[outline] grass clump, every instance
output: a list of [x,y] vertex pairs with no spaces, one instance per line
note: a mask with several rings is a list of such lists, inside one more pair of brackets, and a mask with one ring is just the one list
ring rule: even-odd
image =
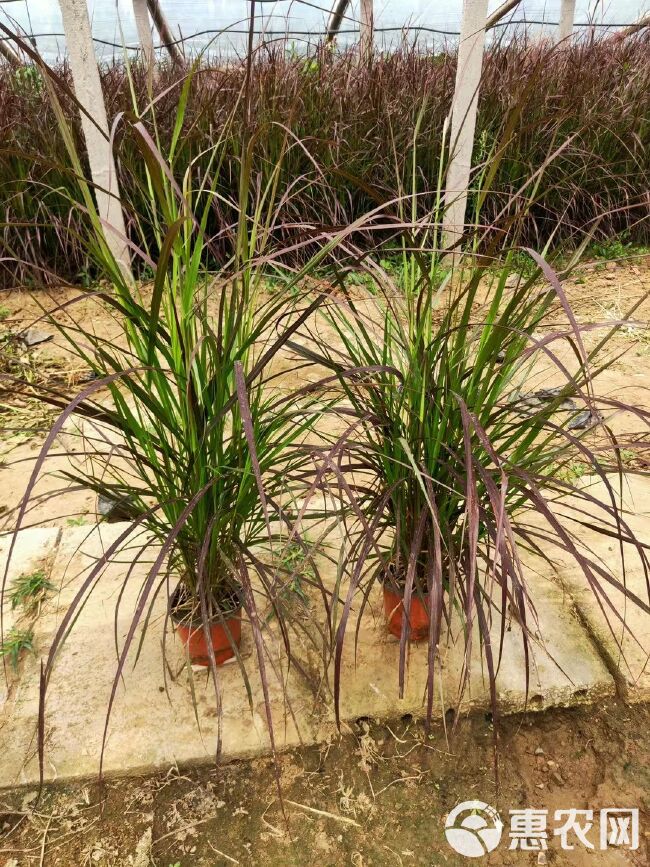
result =
[[13,610],[21,606],[29,610],[31,610],[39,606],[48,593],[55,590],[54,585],[47,579],[44,569],[39,569],[31,573],[20,576],[13,581],[9,591],[9,599]]
[[[236,165],[238,195],[233,202],[222,176],[232,146],[235,106],[202,165],[187,167],[178,153],[192,81],[188,75],[178,100],[174,137],[165,152],[154,128],[133,119],[124,134],[137,137],[139,170],[145,173],[133,204],[146,244],[131,251],[134,271],[142,264],[154,274],[151,285],[140,284],[110,250],[70,124],[53,85],[50,96],[78,185],[70,205],[84,210],[83,237],[86,250],[103,279],[98,289],[83,289],[72,303],[65,303],[65,320],[50,310],[47,319],[92,378],[77,389],[68,384],[39,390],[40,398],[59,412],[41,448],[16,514],[17,533],[33,503],[37,478],[64,425],[75,418],[75,458],[61,474],[64,479],[111,502],[127,504],[132,518],[97,560],[61,619],[44,665],[40,708],[44,715],[47,687],[59,649],[103,572],[127,540],[132,566],[124,570],[122,591],[115,598],[124,611],[124,590],[138,561],[148,564],[128,615],[128,630],[118,649],[113,686],[106,710],[108,720],[129,653],[137,658],[141,644],[138,629],[160,628],[160,618],[151,614],[162,599],[167,619],[191,635],[220,626],[240,670],[252,710],[253,690],[233,622],[250,624],[255,648],[255,677],[261,680],[271,746],[275,751],[269,682],[277,673],[273,656],[266,648],[264,626],[274,616],[288,654],[294,622],[288,616],[284,591],[300,597],[307,572],[274,568],[278,552],[302,538],[294,517],[313,492],[309,485],[321,446],[309,440],[315,420],[327,409],[319,394],[294,376],[301,366],[293,366],[291,386],[281,386],[276,364],[287,340],[321,303],[322,295],[307,288],[337,243],[337,237],[309,238],[305,264],[295,269],[284,261],[277,185],[288,138],[269,178],[252,169],[255,136],[241,146]],[[114,342],[86,330],[74,304],[88,298],[110,307],[121,334]],[[217,655],[210,639],[200,664],[209,664],[217,715],[222,714]],[[225,260],[215,272],[206,269],[223,251],[208,224],[220,210],[225,222],[222,232],[230,241]]]
[[629,232],[624,232],[619,236],[605,239],[601,241],[595,242],[591,245],[590,252],[595,258],[610,261],[624,260],[644,255],[650,252],[650,247],[645,245],[640,245],[635,243],[629,239]]
[[[181,131],[176,128],[176,114],[185,71],[161,68],[154,82],[157,141],[165,154],[174,142],[177,175],[207,173],[215,130],[230,128],[218,172],[219,202],[209,214],[205,232],[216,240],[209,267],[218,268],[233,252],[233,235],[227,228],[236,217],[232,203],[238,201],[238,165],[247,137],[251,133],[250,167],[263,186],[274,178],[277,154],[286,151],[275,181],[282,202],[278,216],[285,239],[301,237],[309,225],[345,225],[405,189],[418,194],[420,215],[431,210],[442,156],[444,123],[450,109],[455,73],[454,52],[431,56],[407,48],[374,57],[371,65],[358,64],[356,53],[314,48],[314,74],[305,74],[305,56],[288,57],[277,47],[267,45],[249,69],[247,62],[204,59],[188,93]],[[650,92],[650,36],[642,33],[633,38],[577,41],[560,50],[538,40],[514,39],[487,49],[481,86],[474,161],[477,175],[486,169],[502,136],[504,119],[516,104],[525,101],[525,109],[504,140],[501,164],[482,212],[485,226],[512,210],[513,202],[533,191],[519,240],[540,249],[551,237],[557,243],[570,242],[597,219],[603,238],[628,230],[633,243],[648,243],[647,198],[650,164],[646,142]],[[0,149],[0,198],[6,203],[0,230],[3,258],[0,275],[7,285],[22,279],[91,281],[99,272],[80,239],[84,213],[69,210],[76,183],[41,74],[18,75],[6,65],[0,69],[0,112],[9,133]],[[150,225],[140,217],[149,212],[146,173],[139,157],[137,135],[120,128],[119,183],[129,210],[126,220],[133,243],[142,248],[154,241]],[[144,67],[116,62],[101,69],[109,120],[141,106],[145,122],[151,117],[148,74]],[[250,73],[251,96],[249,107],[232,99]],[[414,189],[409,154],[416,130],[419,143]],[[316,162],[321,180],[297,187],[294,181],[310,174]],[[529,181],[554,151],[557,155],[540,181]],[[63,85],[72,88],[68,68],[55,70]],[[287,132],[310,147],[286,147]],[[375,242],[370,233],[359,233],[369,247]],[[80,136],[79,121],[74,120],[74,136]]]
[[15,672],[18,668],[18,664],[23,653],[34,651],[33,642],[34,637],[32,629],[24,630],[12,628],[0,646],[0,658],[8,660],[11,664]]
[[[332,371],[346,400],[340,400],[349,430],[345,449],[360,481],[344,491],[357,532],[352,534],[346,562],[349,585],[339,605],[332,605],[336,634],[335,696],[340,692],[342,646],[350,619],[355,634],[374,581],[399,595],[404,611],[400,641],[399,685],[403,696],[410,628],[408,615],[417,598],[428,612],[428,715],[434,703],[433,681],[439,644],[444,634],[459,634],[469,660],[473,641],[479,641],[489,678],[496,714],[496,679],[504,649],[503,635],[511,612],[521,624],[526,661],[540,631],[524,557],[534,551],[552,571],[555,554],[569,555],[613,618],[620,618],[617,605],[607,594],[612,586],[650,615],[650,605],[606,569],[581,543],[581,523],[589,513],[594,532],[632,542],[644,569],[650,565],[644,548],[629,526],[607,475],[619,473],[621,442],[609,433],[606,419],[622,405],[615,399],[597,396],[593,381],[610,365],[605,351],[612,330],[588,353],[582,338],[589,328],[578,324],[556,274],[538,254],[529,252],[534,264],[529,277],[511,283],[512,264],[509,258],[499,271],[464,257],[440,284],[430,278],[430,267],[414,253],[396,277],[377,273],[381,292],[347,295],[319,313],[339,340],[319,339],[322,328],[315,328],[301,344],[292,347]],[[599,421],[599,442],[593,446],[589,430],[575,430],[574,422],[587,408]],[[559,303],[570,323],[565,332],[547,325],[549,312]],[[601,502],[580,481],[588,467],[605,492]],[[649,442],[650,413],[634,408],[645,444]],[[571,365],[559,360],[562,344],[574,349]],[[534,389],[550,379],[562,383],[556,388]]]

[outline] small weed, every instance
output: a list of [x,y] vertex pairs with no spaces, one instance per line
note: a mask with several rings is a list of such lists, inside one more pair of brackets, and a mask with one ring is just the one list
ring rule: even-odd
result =
[[646,456],[641,449],[627,448],[623,448],[618,451],[618,453],[621,465],[625,470],[636,469],[647,466]]
[[[270,274],[266,276],[266,288],[269,294],[276,296],[287,291],[286,287],[288,281],[278,270],[277,274]],[[289,290],[289,296],[293,298],[298,298],[301,289],[294,283]]]
[[6,306],[2,305],[0,305],[0,322],[4,321],[9,316],[11,311]]
[[608,261],[622,258],[626,255],[627,251],[626,245],[618,238],[611,238],[601,243],[595,242],[592,246],[592,252],[595,257],[600,259],[604,259]]
[[643,246],[636,245],[631,241],[627,240],[628,234],[624,232],[621,236],[607,239],[601,242],[594,242],[591,246],[591,253],[595,258],[610,261],[621,259],[636,255],[642,255],[648,252],[648,248]]
[[399,277],[402,270],[402,264],[396,253],[396,258],[382,258],[379,262],[380,267],[388,274],[395,277]]
[[510,253],[509,262],[512,268],[513,272],[518,274],[526,279],[534,275],[539,267],[530,255],[520,250],[515,250]]
[[589,471],[589,467],[586,463],[579,461],[570,461],[560,465],[553,471],[552,475],[561,481],[572,483],[586,475]]
[[43,600],[46,594],[54,590],[54,586],[47,578],[43,570],[38,570],[32,573],[18,577],[12,584],[9,594],[12,610],[21,605],[28,609],[32,609],[39,605]]
[[85,515],[81,515],[73,518],[68,518],[66,522],[67,526],[71,527],[82,526],[87,523]]
[[14,335],[4,332],[0,338],[0,373],[5,374],[15,375],[22,372],[24,366],[21,362],[21,354],[19,342]]
[[346,285],[351,286],[361,286],[365,287],[371,292],[374,288],[374,282],[371,276],[365,272],[361,271],[350,271],[345,278]]
[[14,670],[17,670],[20,657],[23,651],[33,652],[33,630],[19,630],[14,628],[8,634],[6,638],[0,647],[0,657],[6,657],[11,663]]
[[76,278],[79,283],[86,289],[90,288],[93,282],[93,276],[89,270],[84,267],[77,273]]
[[313,570],[306,561],[305,551],[296,543],[287,545],[282,553],[280,563],[282,570],[292,576],[290,580],[283,590],[283,594],[295,594],[301,599],[303,603],[307,603],[308,599],[302,585],[302,578],[305,576],[313,576]]

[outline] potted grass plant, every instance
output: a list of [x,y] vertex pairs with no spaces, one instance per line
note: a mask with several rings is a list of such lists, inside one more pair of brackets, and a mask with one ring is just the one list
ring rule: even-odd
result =
[[[346,560],[349,582],[341,610],[332,605],[335,710],[338,719],[342,649],[352,611],[356,611],[355,637],[375,583],[381,583],[386,629],[399,639],[399,695],[403,697],[409,642],[427,640],[427,721],[432,715],[435,666],[441,640],[458,617],[467,655],[459,694],[466,687],[474,631],[478,632],[496,716],[496,682],[506,625],[512,618],[521,625],[526,663],[537,617],[529,596],[523,555],[530,551],[546,560],[551,571],[557,552],[574,560],[592,590],[620,623],[621,616],[606,595],[611,585],[648,614],[650,606],[606,570],[594,554],[580,546],[580,529],[586,519],[591,529],[634,547],[645,571],[649,567],[645,546],[629,527],[607,475],[624,473],[620,455],[628,441],[634,450],[649,447],[650,413],[598,394],[594,384],[614,360],[608,341],[626,321],[580,324],[554,270],[537,251],[515,247],[536,198],[536,182],[523,185],[513,211],[486,225],[480,219],[505,151],[520,120],[525,102],[516,99],[493,146],[475,170],[469,204],[475,231],[442,240],[445,159],[439,160],[432,210],[418,193],[420,109],[409,156],[411,177],[405,181],[396,162],[397,196],[386,208],[396,230],[388,245],[378,244],[372,256],[350,252],[350,266],[365,273],[354,288],[340,275],[336,300],[317,311],[330,331],[315,326],[301,342],[291,341],[292,350],[329,371],[338,382],[336,393],[346,426],[345,453],[355,483],[336,487],[356,523]],[[607,499],[600,501],[565,470],[577,459],[604,483]],[[629,409],[642,428],[627,437],[614,436],[606,422],[607,415]],[[563,265],[566,274],[579,262],[590,240],[587,232]],[[567,326],[555,329],[547,319],[553,310],[561,311]],[[541,172],[563,152],[566,141],[549,153]],[[491,629],[500,620],[502,637],[495,652]],[[502,247],[507,236],[513,241],[509,252]]]
[[[408,641],[425,639],[429,646],[428,709],[431,714],[434,664],[445,629],[459,616],[467,651],[476,625],[493,691],[500,655],[489,635],[494,620],[520,622],[526,649],[536,622],[522,562],[524,552],[534,551],[553,563],[547,544],[574,559],[592,589],[607,606],[607,588],[613,586],[648,613],[650,607],[579,545],[582,522],[607,536],[632,543],[647,569],[646,549],[630,530],[607,474],[622,472],[620,456],[624,441],[634,440],[633,448],[647,447],[649,414],[636,406],[633,410],[643,429],[632,438],[614,437],[604,420],[623,406],[618,399],[598,396],[594,384],[611,361],[606,342],[618,326],[604,323],[605,334],[587,351],[584,338],[595,326],[579,326],[555,272],[532,251],[530,278],[515,277],[510,257],[499,267],[486,267],[457,253],[443,262],[407,249],[390,273],[366,258],[363,265],[373,288],[340,286],[340,298],[319,312],[339,339],[319,340],[319,328],[311,332],[308,356],[335,374],[346,422],[352,432],[345,444],[358,483],[345,489],[359,529],[349,553],[349,587],[338,623],[334,694],[339,691],[341,648],[353,609],[360,619],[375,581],[381,582],[387,629],[400,639],[400,690],[403,694]],[[611,496],[601,503],[564,469],[577,459],[603,480]],[[563,328],[547,327],[546,319],[552,309],[562,311],[568,324]],[[305,353],[305,341],[291,344],[295,351]],[[607,613],[621,619],[610,602]],[[560,502],[565,519],[555,515]],[[574,516],[573,530],[565,514]]]
[[[235,656],[241,635],[242,608],[254,605],[248,570],[259,547],[272,542],[271,521],[278,519],[278,503],[286,501],[305,458],[299,443],[309,425],[309,404],[267,387],[268,365],[285,338],[274,326],[290,313],[285,296],[264,297],[262,273],[237,253],[225,267],[226,279],[199,271],[208,251],[203,229],[215,190],[201,187],[190,196],[168,182],[152,158],[148,164],[153,189],[164,190],[169,213],[159,226],[160,240],[152,285],[137,287],[110,261],[111,290],[98,292],[98,301],[113,310],[122,333],[112,342],[57,319],[56,310],[48,316],[70,348],[92,371],[93,381],[67,405],[48,437],[47,448],[70,415],[82,418],[84,469],[66,471],[67,479],[120,506],[123,516],[131,514],[133,526],[143,526],[167,554],[166,569],[179,580],[169,599],[169,613],[187,647],[193,664],[221,663]],[[239,223],[239,250],[261,226]],[[155,578],[151,572],[145,591],[154,592]],[[140,145],[151,155],[150,144],[143,138]],[[49,395],[50,402],[60,406],[60,397]]]
[[[138,590],[125,639],[119,649],[108,714],[130,649],[138,642],[139,630],[151,628],[150,614],[157,598],[168,596],[168,612],[186,646],[190,661],[211,668],[216,690],[217,665],[235,656],[251,695],[244,661],[238,649],[244,619],[250,625],[273,751],[274,745],[265,661],[263,623],[273,614],[289,654],[282,573],[270,563],[276,545],[292,534],[292,545],[301,538],[290,521],[296,498],[304,495],[310,445],[304,441],[322,404],[309,390],[294,387],[296,366],[282,384],[277,355],[290,336],[321,302],[319,295],[310,294],[301,309],[301,284],[336,242],[330,239],[285,273],[273,234],[278,215],[274,202],[279,164],[261,183],[252,183],[251,141],[240,154],[239,201],[222,198],[219,181],[225,152],[232,144],[227,126],[213,147],[206,171],[175,178],[174,147],[181,134],[190,77],[182,87],[170,151],[164,156],[153,126],[134,117],[125,129],[137,158],[123,167],[149,192],[149,213],[130,213],[147,245],[129,245],[134,268],[150,277],[137,283],[112,253],[66,119],[53,88],[52,98],[80,194],[70,205],[82,211],[84,233],[77,238],[93,262],[100,283],[42,314],[89,373],[78,393],[43,387],[38,397],[60,411],[44,442],[17,513],[16,532],[24,525],[34,488],[45,461],[61,434],[79,432],[81,447],[74,447],[76,465],[61,473],[66,480],[118,505],[126,527],[97,561],[65,611],[43,667],[41,699],[43,715],[48,681],[61,645],[106,565],[128,539],[134,562],[155,543],[153,562]],[[75,304],[95,301],[114,316],[117,334],[109,340],[75,317]],[[284,272],[283,291],[270,292],[266,280],[270,262],[275,276]],[[24,393],[33,395],[32,385],[23,382]],[[132,572],[125,568],[124,587]]]

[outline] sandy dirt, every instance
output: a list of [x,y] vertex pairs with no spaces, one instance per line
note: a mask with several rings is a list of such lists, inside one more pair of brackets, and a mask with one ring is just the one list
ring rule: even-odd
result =
[[[564,867],[640,867],[650,862],[650,708],[614,704],[604,707],[511,717],[499,722],[499,788],[494,781],[493,725],[489,716],[461,720],[449,744],[439,723],[427,737],[421,724],[405,718],[384,726],[360,719],[352,731],[323,746],[293,751],[280,756],[278,767],[286,818],[280,806],[273,762],[270,758],[186,771],[174,768],[166,775],[110,781],[100,786],[96,780],[61,787],[47,786],[39,802],[35,789],[0,792],[0,865],[124,865],[170,867],[220,867],[224,865],[334,865],[415,867],[419,865],[527,865],[545,863]],[[640,809],[640,844],[634,853],[621,846],[599,851],[598,821],[588,835],[597,849],[590,851],[576,841],[573,851],[563,851],[555,834],[555,811],[572,808],[598,811],[611,807]],[[500,844],[489,856],[474,860],[454,853],[444,837],[445,818],[458,802],[479,799],[499,809],[505,827]],[[509,811],[528,808],[548,811],[548,849],[541,859],[538,852],[511,850]]]

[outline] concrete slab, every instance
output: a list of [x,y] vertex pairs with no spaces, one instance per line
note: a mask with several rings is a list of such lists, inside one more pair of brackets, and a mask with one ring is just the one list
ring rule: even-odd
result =
[[[59,539],[60,529],[52,527],[44,527],[42,528],[31,528],[22,530],[17,534],[9,565],[8,580],[10,582],[20,575],[30,573],[41,567],[42,563],[52,555]],[[0,536],[0,574],[4,575],[13,536],[12,532]]]
[[[98,771],[106,710],[116,669],[115,634],[120,647],[129,628],[130,616],[156,548],[143,539],[122,549],[101,576],[58,655],[49,685],[46,709],[46,779],[65,779],[95,775]],[[214,760],[219,729],[213,689],[205,672],[189,676],[182,649],[166,621],[163,594],[155,602],[136,664],[132,652],[118,687],[105,745],[104,771],[122,774]],[[540,614],[537,645],[533,650],[529,706],[536,709],[602,699],[614,693],[614,683],[555,583],[536,578],[532,592]],[[398,641],[385,634],[378,589],[361,623],[356,658],[352,630],[344,647],[341,709],[344,722],[362,717],[391,718],[404,713],[425,714],[426,652],[420,645],[411,648],[405,698],[398,699]],[[278,748],[323,741],[334,733],[332,696],[317,687],[318,653],[296,635],[291,648],[308,673],[315,672],[313,685],[301,677],[295,665],[288,669],[277,626],[271,619],[265,629],[270,700]],[[251,702],[236,663],[220,669],[219,680],[223,706],[221,733],[223,757],[232,758],[270,752],[261,683],[250,628],[244,627],[242,655],[250,681]],[[39,660],[26,658],[21,677],[0,718],[0,786],[34,782],[38,777],[36,738],[38,716]],[[66,608],[93,563],[126,528],[116,523],[95,528],[79,527],[64,531],[52,570],[61,591],[43,610],[36,627],[37,657],[45,658]],[[504,712],[524,709],[525,697],[521,640],[515,623],[507,636],[498,680],[499,698]],[[454,706],[463,660],[462,642],[449,640],[442,653],[442,675],[437,677],[435,717]],[[490,699],[476,640],[472,658],[470,688],[461,709],[489,708]],[[145,551],[129,575],[136,545]],[[120,610],[115,617],[116,602],[121,593]]]
[[[55,445],[51,453],[45,460],[34,489],[25,523],[66,528],[69,520],[76,520],[81,515],[94,512],[95,496],[92,492],[78,488],[62,479],[65,472],[78,472],[80,467],[77,459],[73,460],[64,453],[65,449]],[[23,494],[40,453],[40,449],[32,441],[16,444],[6,456],[0,474],[0,508],[3,512],[0,522],[0,529],[4,532],[10,531],[15,521],[15,510]],[[79,443],[75,447],[79,452]]]
[[[219,728],[214,689],[205,671],[189,673],[182,648],[168,625],[164,649],[166,603],[161,595],[153,605],[149,625],[134,666],[140,631],[118,687],[108,730],[103,770],[110,775],[215,760]],[[98,774],[106,711],[117,666],[115,636],[121,645],[130,626],[130,617],[151,557],[149,553],[135,566],[125,585],[117,620],[114,607],[135,552],[125,550],[103,573],[57,657],[47,694],[45,778],[66,779]],[[245,632],[242,649],[250,686],[250,700],[238,665],[232,663],[220,669],[219,676],[223,715],[221,729],[223,755],[230,758],[270,752],[260,675],[250,632]],[[39,778],[36,748],[40,662],[26,658],[20,680],[0,718],[0,786],[33,782]],[[87,526],[65,530],[53,571],[61,585],[60,595],[49,603],[39,618],[36,649],[38,657],[45,658],[66,608],[92,563],[124,529],[124,524],[97,527],[89,536]],[[280,639],[270,630],[266,640],[266,666],[277,748],[314,742],[319,724],[311,697],[299,681],[296,671],[288,672],[279,649]]]
[[[525,655],[521,629],[512,618],[507,624],[500,663],[497,674],[497,698],[502,712],[509,713],[600,701],[615,694],[615,684],[589,635],[581,623],[564,588],[557,583],[547,564],[521,552],[526,570],[527,587],[538,621],[527,623],[533,635],[529,639],[529,684],[526,692]],[[353,720],[363,716],[386,718],[402,714],[423,715],[426,707],[427,655],[426,644],[412,644],[409,649],[408,671],[403,698],[399,698],[399,640],[387,633],[384,622],[382,591],[378,586],[372,590],[360,624],[355,646],[356,614],[351,614],[343,653],[340,703],[342,720]],[[460,713],[489,709],[491,705],[489,682],[481,651],[479,631],[476,624],[473,632],[467,689],[461,699],[459,689],[465,665],[465,642],[458,624],[452,623],[442,642],[436,671],[434,717],[439,718],[451,708]],[[341,526],[331,528],[325,542],[334,561],[344,543]],[[495,663],[499,654],[501,622],[495,613],[490,633]],[[317,557],[320,574],[327,580],[328,570],[331,575],[330,587],[334,590],[335,582],[331,561]],[[333,668],[331,664],[328,674],[329,686],[333,686]]]
[[[602,585],[611,605],[601,598],[601,606],[579,568],[565,560],[558,570],[558,579],[572,598],[580,618],[596,644],[625,698],[630,701],[650,701],[650,616],[610,585],[602,581]],[[582,531],[582,541],[616,579],[625,582],[627,588],[646,603],[650,605],[650,576],[646,576],[636,549],[630,544],[624,544],[622,560],[619,546],[614,540],[593,532]],[[650,478],[635,476],[625,480],[623,491],[624,518],[638,539],[647,546],[650,542]],[[590,492],[601,500],[606,496],[605,484],[594,476],[583,480]],[[617,479],[610,477],[610,482],[620,495]]]
[[[516,622],[511,622],[506,630],[500,666],[497,675],[497,696],[500,712],[510,713],[598,701],[614,695],[614,684],[603,663],[598,657],[588,636],[567,604],[563,592],[550,580],[530,575],[530,595],[539,614],[533,638],[529,640],[530,666],[530,682],[526,696],[525,659],[521,631]],[[340,701],[342,718],[346,720],[367,716],[379,719],[408,714],[423,716],[426,708],[427,656],[426,642],[410,646],[404,697],[400,699],[398,686],[399,640],[387,634],[384,624],[380,589],[372,597],[372,610],[363,616],[355,655],[353,627],[349,629],[343,656]],[[443,640],[435,676],[433,717],[439,718],[449,710],[461,713],[490,709],[491,703],[487,671],[482,660],[478,630],[474,629],[470,659],[468,688],[460,699],[459,691],[465,660],[464,640],[458,629],[453,627]],[[491,631],[491,640],[496,663],[500,637],[500,622],[494,621]]]
[[[11,585],[18,577],[32,573],[41,568],[45,568],[49,573],[61,530],[54,528],[31,528],[20,531],[16,537],[7,574],[6,585],[6,592],[10,589]],[[0,584],[4,578],[13,534],[6,534],[0,538]],[[7,598],[2,600],[3,627],[4,635],[10,630],[20,612],[12,610]]]

